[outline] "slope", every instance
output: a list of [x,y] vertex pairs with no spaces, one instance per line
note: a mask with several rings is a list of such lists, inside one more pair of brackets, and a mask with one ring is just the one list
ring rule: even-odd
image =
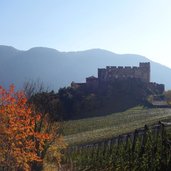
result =
[[171,69],[160,64],[152,61],[142,56],[138,55],[130,54],[126,54],[122,55],[113,53],[105,50],[97,49],[93,49],[84,51],[76,52],[60,52],[54,49],[48,48],[38,47],[30,49],[26,51],[21,51],[9,46],[4,46],[0,45],[0,84],[6,87],[13,82],[20,89],[23,85],[24,81],[35,80],[39,79],[44,82],[47,87],[48,85],[50,89],[58,90],[60,87],[69,86],[72,81],[79,82],[84,82],[86,77],[93,75],[97,77],[97,68],[116,65],[127,66],[137,66],[139,62],[151,62],[151,80],[155,82],[162,83],[166,84],[166,89],[171,89],[171,80],[168,79],[168,76],[171,75]]

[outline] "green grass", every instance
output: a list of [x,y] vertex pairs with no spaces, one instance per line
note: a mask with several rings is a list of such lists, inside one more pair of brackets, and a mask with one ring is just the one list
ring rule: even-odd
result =
[[75,120],[64,122],[63,127],[66,142],[70,145],[84,143],[90,142],[97,141],[115,136],[135,130],[137,128],[143,127],[146,124],[151,124],[164,120],[171,120],[171,109],[164,108],[162,109],[157,108],[149,109],[138,106],[139,107],[132,108],[124,112],[119,113],[115,113],[105,116],[90,118],[85,119]]

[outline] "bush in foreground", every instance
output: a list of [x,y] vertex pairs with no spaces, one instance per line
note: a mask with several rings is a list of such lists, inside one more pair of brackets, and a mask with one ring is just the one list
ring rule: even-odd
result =
[[60,149],[64,147],[64,143],[61,137],[58,133],[58,126],[54,127],[52,124],[47,121],[47,115],[45,114],[36,113],[34,109],[27,103],[27,99],[22,91],[15,92],[13,84],[7,92],[3,87],[0,87],[0,147],[0,170],[31,170],[41,168],[42,164],[43,164],[43,160],[48,149],[51,148],[52,143],[55,141],[57,142],[58,154],[56,154],[56,162],[59,163],[60,161]]

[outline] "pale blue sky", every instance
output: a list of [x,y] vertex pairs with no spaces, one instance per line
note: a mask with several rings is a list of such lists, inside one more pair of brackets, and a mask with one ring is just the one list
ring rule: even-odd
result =
[[101,48],[122,54],[127,53],[131,53],[143,55],[153,60],[168,66],[171,67],[171,0],[0,0],[0,45],[9,45],[21,50],[25,50],[37,46],[50,47],[62,51],[73,51],[84,50],[94,48]]

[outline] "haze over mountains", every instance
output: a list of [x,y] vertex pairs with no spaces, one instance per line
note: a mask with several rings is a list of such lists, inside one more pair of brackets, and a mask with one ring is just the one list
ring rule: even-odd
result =
[[158,63],[152,61],[145,57],[139,55],[129,54],[120,55],[112,52],[100,49],[93,49],[84,51],[74,52],[60,52],[54,49],[49,48],[39,47],[32,48],[26,51],[21,51],[9,46],[0,45],[0,85],[7,87],[13,82],[17,88],[22,88],[24,82],[31,80],[38,80],[43,81],[45,85],[48,85],[49,89],[53,89],[57,91],[60,87],[69,86],[72,81],[77,82],[85,82],[85,78],[93,75],[97,77],[97,69],[108,66],[138,66],[140,62],[151,62],[151,81],[164,84],[166,89],[171,89],[171,81],[169,78],[171,74],[171,69]]

